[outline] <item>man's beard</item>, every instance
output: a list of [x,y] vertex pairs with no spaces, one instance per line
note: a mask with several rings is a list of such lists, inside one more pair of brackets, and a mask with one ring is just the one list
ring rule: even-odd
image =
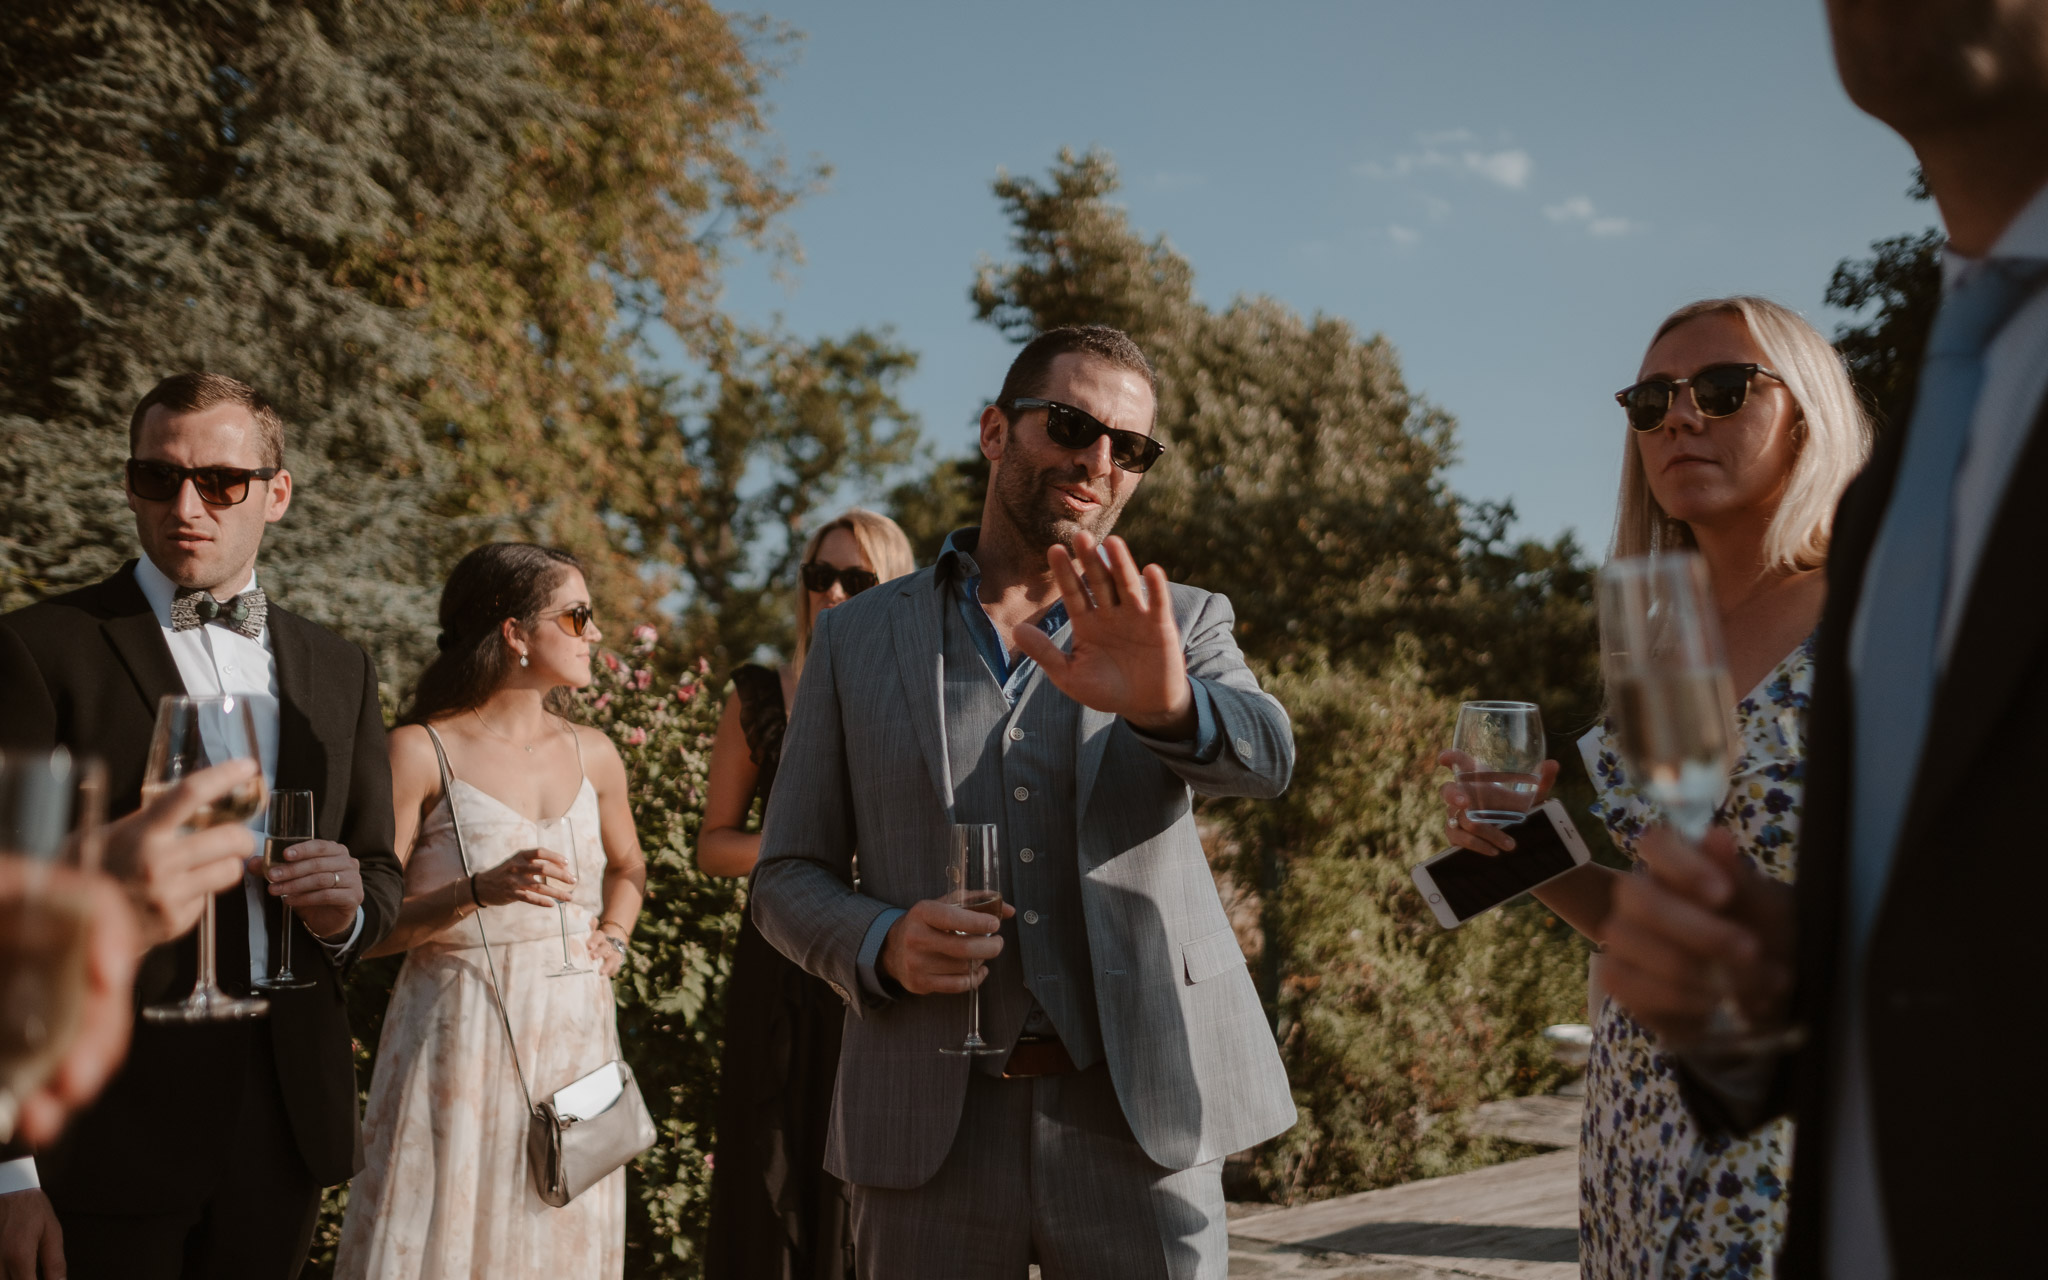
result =
[[1068,469],[1049,468],[1032,474],[998,468],[995,486],[996,497],[1007,518],[1027,544],[1042,551],[1056,544],[1072,550],[1075,534],[1086,531],[1100,542],[1113,530],[1124,503],[1101,503],[1089,516],[1078,518],[1068,513],[1056,486],[1062,484],[1094,491],[1084,468]]

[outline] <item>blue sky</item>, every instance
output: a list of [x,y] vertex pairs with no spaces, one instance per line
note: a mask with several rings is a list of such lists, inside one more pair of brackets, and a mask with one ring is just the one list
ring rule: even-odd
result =
[[806,37],[768,93],[774,131],[791,161],[828,163],[832,176],[788,218],[805,260],[777,275],[760,259],[736,264],[726,294],[732,310],[809,336],[886,325],[923,360],[904,392],[937,450],[965,451],[973,415],[998,385],[1014,347],[973,319],[966,293],[979,258],[1007,256],[1006,227],[988,187],[998,171],[1043,175],[1061,146],[1107,148],[1121,168],[1132,222],[1187,255],[1207,303],[1258,293],[1386,335],[1401,355],[1409,385],[1458,418],[1460,456],[1448,480],[1465,497],[1514,501],[1524,535],[1549,537],[1570,527],[1592,552],[1604,550],[1612,518],[1622,421],[1610,393],[1629,382],[1656,321],[1694,297],[1754,291],[1790,304],[1832,334],[1822,295],[1833,264],[1878,238],[1925,227],[1934,213],[1904,196],[1914,159],[1901,141],[1848,104],[1835,78],[1820,0],[1411,0],[1405,3],[935,3],[778,0],[762,12]]

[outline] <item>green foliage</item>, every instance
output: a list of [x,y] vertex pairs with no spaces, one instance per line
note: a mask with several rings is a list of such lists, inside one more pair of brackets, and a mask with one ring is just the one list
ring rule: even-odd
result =
[[[1946,238],[1940,229],[1932,226],[1915,235],[1901,235],[1872,243],[1872,257],[1839,262],[1825,291],[1827,304],[1857,313],[1875,307],[1866,321],[1838,326],[1835,342],[1881,428],[1903,425],[1910,414],[1917,388],[1918,374],[1940,296],[1941,282],[1939,252]],[[1917,170],[1910,194],[1923,201],[1930,196]]]
[[[702,659],[687,665],[679,683],[656,678],[656,629],[636,626],[627,653],[602,652],[592,686],[577,697],[572,716],[603,731],[616,745],[626,765],[636,829],[648,867],[648,896],[635,930],[628,962],[614,981],[622,1052],[634,1071],[661,1137],[628,1173],[627,1273],[639,1280],[697,1278],[705,1237],[725,986],[739,925],[739,881],[699,873],[694,854],[721,700]],[[397,957],[363,962],[352,971],[348,993],[359,1084],[368,1089],[386,1005],[403,960]],[[348,1198],[345,1186],[328,1191],[316,1233],[309,1280],[330,1276]]]
[[[1239,644],[1296,721],[1298,763],[1292,789],[1277,802],[1206,805],[1213,863],[1230,897],[1259,916],[1253,958],[1303,1114],[1300,1124],[1256,1153],[1256,1176],[1268,1194],[1289,1200],[1375,1187],[1505,1158],[1521,1149],[1465,1135],[1452,1117],[1493,1097],[1542,1090],[1558,1078],[1539,1028],[1584,1016],[1585,947],[1576,934],[1529,900],[1445,933],[1413,891],[1407,868],[1442,849],[1439,753],[1467,691],[1538,701],[1552,729],[1552,754],[1566,761],[1561,795],[1581,812],[1588,788],[1571,743],[1599,714],[1591,571],[1574,541],[1510,542],[1511,507],[1463,504],[1441,481],[1455,445],[1452,420],[1406,387],[1393,346],[1329,316],[1302,317],[1271,298],[1241,298],[1216,311],[1195,297],[1193,268],[1162,239],[1143,239],[1111,200],[1117,177],[1106,155],[1063,153],[1046,182],[1003,177],[994,186],[1013,226],[1014,260],[981,265],[971,294],[981,317],[1019,341],[1058,323],[1109,323],[1128,330],[1160,371],[1159,429],[1173,448],[1140,488],[1118,531],[1175,578],[1227,594],[1237,611]],[[973,457],[941,463],[928,482],[896,491],[905,519],[947,502],[949,520],[972,519],[988,469]]]

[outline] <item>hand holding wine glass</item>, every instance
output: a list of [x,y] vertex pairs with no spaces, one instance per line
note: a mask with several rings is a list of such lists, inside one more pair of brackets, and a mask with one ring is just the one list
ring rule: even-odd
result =
[[246,834],[234,826],[193,827],[202,813],[258,775],[255,760],[237,759],[199,771],[158,792],[138,810],[106,826],[103,868],[124,885],[139,918],[141,945],[145,949],[184,935],[199,920],[205,902],[241,881],[248,844]]
[[[1442,784],[1439,791],[1447,810],[1446,836],[1454,845],[1490,856],[1514,850],[1516,843],[1503,825],[1478,819],[1472,812],[1476,802],[1474,792],[1459,778],[1478,770],[1472,756],[1456,750],[1446,750],[1437,757],[1438,763],[1454,772],[1454,780]],[[1529,805],[1532,812],[1549,800],[1560,768],[1558,761],[1545,759],[1538,767],[1536,774],[1537,787]]]
[[573,897],[572,879],[564,854],[554,849],[535,847],[520,850],[493,867],[477,872],[473,880],[478,905],[485,907],[503,906],[518,902],[545,907],[557,906]]

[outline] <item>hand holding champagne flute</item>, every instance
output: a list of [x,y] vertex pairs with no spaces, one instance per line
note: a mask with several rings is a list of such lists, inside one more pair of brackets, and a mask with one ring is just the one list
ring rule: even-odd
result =
[[[996,826],[987,824],[955,824],[950,828],[949,887],[947,903],[1000,920],[1003,916],[1001,860]],[[942,1054],[961,1056],[985,1056],[1005,1051],[985,1043],[979,1031],[979,982],[969,988],[969,1027],[966,1039],[959,1048],[941,1047]]]
[[[231,759],[259,760],[259,741],[248,699],[232,696],[197,698],[169,695],[160,704],[145,771],[143,796],[146,803],[169,789],[187,775]],[[248,1019],[269,1013],[267,1000],[231,996],[218,986],[214,896],[203,901],[199,930],[199,971],[192,993],[180,1002],[144,1008],[144,1017],[156,1022],[199,1022]],[[264,808],[269,790],[259,771],[203,807],[188,823],[194,829],[245,824]]]

